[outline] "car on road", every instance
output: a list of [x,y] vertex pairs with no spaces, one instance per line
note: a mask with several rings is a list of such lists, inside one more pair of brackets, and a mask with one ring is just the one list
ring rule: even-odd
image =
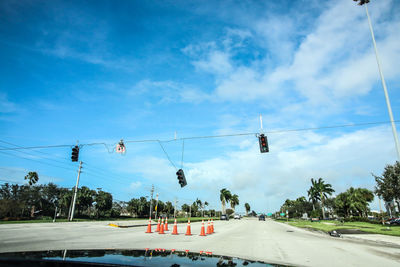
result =
[[229,216],[227,215],[221,215],[220,220],[227,220],[228,221],[229,220]]
[[259,221],[262,221],[260,220],[265,221],[265,216],[264,215],[260,215],[259,217]]
[[394,218],[391,218],[385,221],[385,224],[390,225],[399,225],[400,221],[400,218],[392,217]]
[[234,219],[239,219],[240,220],[241,219],[241,215],[237,214],[235,214],[234,217]]

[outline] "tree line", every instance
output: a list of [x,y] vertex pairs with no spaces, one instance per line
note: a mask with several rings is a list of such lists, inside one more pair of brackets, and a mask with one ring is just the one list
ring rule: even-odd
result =
[[[43,217],[53,217],[57,214],[57,218],[68,218],[71,212],[71,206],[74,192],[74,188],[69,188],[61,187],[53,183],[43,184],[38,184],[39,178],[37,172],[29,172],[25,177],[27,183],[22,185],[16,184],[5,183],[0,186],[0,219],[25,219]],[[129,201],[114,201],[111,193],[100,190],[94,190],[85,186],[78,188],[74,216],[76,218],[116,218],[122,216],[148,218],[150,213],[150,206],[152,206],[152,217],[157,212],[157,216],[167,216],[172,217],[175,215],[191,217],[206,216],[216,216],[216,211],[213,209],[206,209],[209,203],[198,198],[191,204],[183,204],[180,211],[175,211],[174,205],[169,201],[165,202],[153,199],[152,202],[145,197],[133,198]]]
[[363,188],[350,188],[334,197],[330,197],[335,190],[321,178],[317,180],[311,179],[311,185],[307,193],[308,198],[302,196],[294,200],[287,199],[280,208],[282,212],[288,211],[290,217],[300,217],[305,213],[312,217],[316,217],[327,218],[327,212],[329,216],[335,216],[347,218],[356,216],[363,218],[367,217],[370,210],[369,205],[374,199],[374,194],[385,201],[385,205],[390,217],[398,215],[400,211],[400,164],[397,160],[394,165],[386,165],[381,176],[372,174],[375,179],[376,184],[373,191]]
[[[70,211],[73,194],[73,189],[60,187],[53,183],[38,185],[33,184],[23,185],[4,183],[0,189],[0,218],[10,217],[13,218],[30,218],[48,216],[53,217],[57,211],[58,217],[63,217],[67,218],[71,211]],[[121,210],[119,202],[114,202],[111,193],[100,190],[96,191],[84,186],[77,191],[76,208],[75,213],[77,217],[119,217]]]
[[372,191],[364,188],[355,188],[351,187],[344,192],[340,193],[335,197],[330,197],[335,191],[332,187],[332,185],[325,182],[322,178],[316,179],[311,178],[311,185],[307,193],[308,198],[302,196],[294,200],[287,199],[281,207],[281,211],[284,212],[288,211],[289,217],[301,217],[306,213],[311,217],[327,218],[328,217],[341,217],[348,218],[353,216],[362,217],[367,217],[370,210],[368,205],[374,200],[374,195]]

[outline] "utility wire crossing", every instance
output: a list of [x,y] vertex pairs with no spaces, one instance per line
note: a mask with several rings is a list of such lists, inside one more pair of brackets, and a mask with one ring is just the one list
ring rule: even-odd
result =
[[[314,130],[331,129],[338,128],[355,127],[373,125],[385,124],[396,123],[400,122],[400,120],[395,120],[393,121],[370,122],[362,123],[355,123],[339,125],[316,127],[302,128],[265,131],[264,134],[271,134],[291,132],[309,131]],[[222,138],[223,137],[248,136],[254,135],[258,136],[259,133],[255,132],[248,133],[244,133],[228,134],[218,135],[198,136],[177,138],[166,140],[155,139],[139,140],[124,140],[124,143],[136,143],[157,142],[159,143],[165,152],[165,151],[161,143],[164,143],[176,141],[180,141],[198,139]],[[70,145],[64,144],[66,145],[46,145],[40,146],[22,147],[4,148],[0,148],[0,151],[13,150],[27,150],[40,149],[55,148],[68,147],[72,148],[77,144]],[[109,146],[114,146],[118,143],[110,144],[99,142],[94,143],[80,144],[79,147],[89,146],[104,145],[107,149],[109,153],[113,152],[115,148],[110,151]]]

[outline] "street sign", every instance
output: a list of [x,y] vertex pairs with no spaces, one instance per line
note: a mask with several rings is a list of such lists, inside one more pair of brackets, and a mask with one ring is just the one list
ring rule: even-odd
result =
[[270,216],[268,217],[272,216],[272,213],[267,213],[267,216]]
[[285,216],[285,213],[280,213],[280,216]]

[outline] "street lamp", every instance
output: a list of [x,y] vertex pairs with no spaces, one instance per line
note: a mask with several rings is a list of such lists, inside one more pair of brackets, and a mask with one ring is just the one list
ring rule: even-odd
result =
[[393,135],[397,152],[398,159],[400,162],[400,148],[398,140],[397,132],[392,112],[389,96],[387,90],[386,84],[381,68],[381,66],[379,58],[375,39],[372,25],[369,14],[367,4],[371,1],[369,0],[352,0],[359,3],[357,4],[360,5],[364,5],[365,7],[367,17],[371,34],[372,39],[376,57],[376,59],[381,80],[385,96],[388,111],[390,119]]

